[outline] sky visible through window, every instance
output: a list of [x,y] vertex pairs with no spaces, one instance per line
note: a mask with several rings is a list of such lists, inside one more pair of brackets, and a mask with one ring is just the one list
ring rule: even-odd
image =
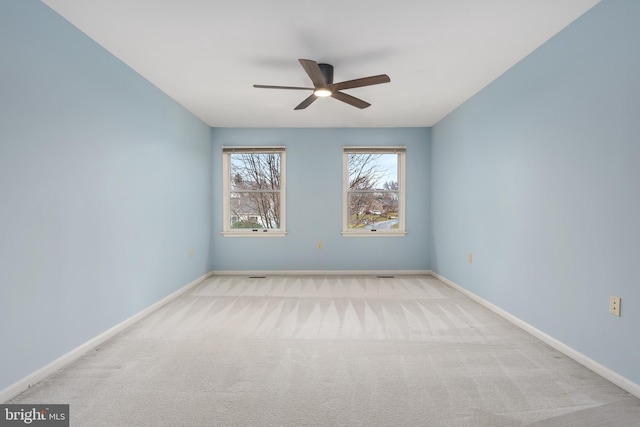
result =
[[383,174],[381,178],[377,183],[375,187],[377,189],[382,189],[384,184],[385,183],[391,181],[397,182],[397,154],[381,154],[379,158],[376,161],[376,163],[379,167],[379,169]]

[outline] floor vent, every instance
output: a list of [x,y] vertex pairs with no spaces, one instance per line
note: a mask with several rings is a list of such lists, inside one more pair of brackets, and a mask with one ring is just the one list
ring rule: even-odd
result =
[[377,278],[386,279],[395,278],[395,276],[389,275],[378,275]]
[[250,279],[262,279],[266,278],[266,276],[249,276]]

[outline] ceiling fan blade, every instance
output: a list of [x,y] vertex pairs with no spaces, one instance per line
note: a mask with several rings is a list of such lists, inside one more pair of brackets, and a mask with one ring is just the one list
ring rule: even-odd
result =
[[299,59],[299,61],[312,81],[315,88],[326,88],[327,86],[325,80],[318,63],[312,60],[303,59]]
[[330,96],[334,98],[351,105],[358,108],[363,109],[368,107],[372,105],[360,99],[344,93],[338,91],[334,91]]
[[337,83],[332,84],[328,86],[330,90],[339,90],[348,89],[379,84],[391,82],[389,76],[385,74],[374,76],[356,79]]
[[314,90],[314,88],[304,87],[283,86],[265,85],[253,85],[254,88],[276,89],[281,89],[302,90]]
[[294,110],[299,110],[307,108],[308,106],[314,102],[317,98],[318,97],[313,94],[311,95],[294,108]]

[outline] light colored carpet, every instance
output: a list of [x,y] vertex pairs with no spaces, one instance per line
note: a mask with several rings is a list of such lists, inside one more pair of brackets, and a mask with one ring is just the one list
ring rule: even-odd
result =
[[72,426],[400,426],[640,426],[640,400],[566,357],[431,276],[279,277],[256,279],[244,277],[212,277],[63,370],[14,399],[11,403],[69,403]]

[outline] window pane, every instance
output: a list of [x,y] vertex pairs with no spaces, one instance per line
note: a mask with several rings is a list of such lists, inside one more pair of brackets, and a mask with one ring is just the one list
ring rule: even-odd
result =
[[398,154],[356,153],[350,153],[348,156],[348,168],[349,190],[371,190],[375,189],[384,190],[398,190],[398,179],[397,170]]
[[242,190],[279,190],[281,173],[280,164],[280,153],[232,153],[230,156],[230,179],[231,191]]
[[276,229],[280,228],[280,194],[276,192],[232,192],[230,195],[230,209],[229,216],[231,220],[230,228],[235,229],[247,228],[256,229],[268,228],[271,229]]
[[393,229],[398,228],[398,208],[399,192],[348,192],[348,228],[353,229]]

